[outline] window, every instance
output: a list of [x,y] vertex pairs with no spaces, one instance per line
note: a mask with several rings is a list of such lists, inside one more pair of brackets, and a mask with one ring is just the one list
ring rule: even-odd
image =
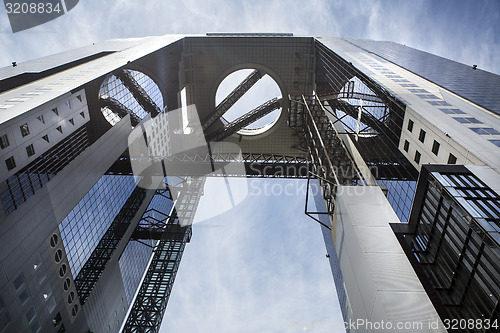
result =
[[21,124],[20,128],[22,136],[24,137],[30,134],[29,128],[27,123],[26,123],[22,125]]
[[54,255],[54,258],[57,264],[58,263],[61,261],[63,254],[61,249],[58,249]]
[[500,134],[498,131],[492,128],[469,128],[473,131],[478,134],[485,135],[496,135]]
[[420,152],[416,151],[415,155],[414,160],[417,164],[420,163],[421,156]]
[[53,112],[57,115],[59,115],[59,113],[57,107],[55,108],[53,108],[52,111]]
[[37,314],[35,308],[32,306],[26,314],[26,317],[28,321],[28,323],[31,323],[35,318]]
[[423,144],[425,140],[426,133],[423,129],[421,129],[419,135],[419,142],[420,140]]
[[461,123],[483,123],[475,118],[469,117],[454,117],[452,118]]
[[417,94],[418,97],[425,99],[438,99],[438,97],[432,94]]
[[44,135],[43,137],[42,135],[42,139],[43,139],[47,142],[49,143],[49,139],[48,135]]
[[411,119],[408,121],[408,125],[407,127],[408,131],[412,132],[414,123]]
[[50,239],[50,245],[53,249],[58,244],[59,238],[57,234],[53,234]]
[[82,102],[82,98],[81,95],[78,95],[76,96],[79,101]]
[[62,128],[63,127],[59,126],[55,128],[61,133],[63,133]]
[[80,115],[83,117],[81,118],[85,118],[85,113],[84,112],[80,112]]
[[30,145],[26,147],[26,149],[28,157],[30,157],[36,154],[35,153],[35,152],[33,144],[30,144]]
[[9,142],[7,134],[5,134],[0,136],[0,147],[3,149],[9,146]]
[[36,333],[40,332],[41,328],[41,325],[39,321],[40,320],[36,320],[34,324],[31,327],[31,331],[32,333]]
[[2,331],[8,326],[10,322],[10,318],[8,314],[9,313],[5,313],[1,316],[0,317],[0,332],[4,332]]
[[42,115],[41,115],[36,118],[44,124],[45,124],[44,116]]
[[500,140],[488,140],[497,146],[500,147]]
[[17,291],[18,291],[23,287],[25,283],[24,277],[21,273],[14,281],[14,286],[16,290]]
[[66,274],[67,270],[67,266],[63,263],[60,267],[59,269],[59,273],[60,277],[64,277]]
[[409,145],[410,145],[408,141],[406,140],[405,140],[403,149],[407,152],[409,151]]
[[440,145],[436,140],[434,140],[432,148],[432,152],[437,156],[439,151]]
[[73,118],[70,118],[69,121],[72,125],[74,125],[74,121]]
[[25,303],[29,300],[30,296],[28,289],[24,289],[18,296],[20,301],[22,305],[27,304]]
[[464,114],[466,113],[459,109],[438,109],[447,114]]
[[454,155],[450,153],[449,156],[447,164],[456,164],[457,160],[457,159]]
[[74,292],[72,291],[70,291],[70,292],[67,299],[68,304],[69,304],[73,303],[75,296]]
[[66,278],[63,284],[63,289],[66,291],[68,291],[71,285],[71,280],[68,278]]
[[417,93],[428,93],[428,91],[424,89],[418,88],[420,89],[409,89],[410,92]]
[[405,83],[403,84],[399,84],[403,87],[419,87],[415,84],[411,83]]
[[9,171],[15,168],[16,166],[16,164],[13,156],[9,157],[6,161],[5,159],[5,162],[7,166],[7,168]]
[[66,102],[67,107],[70,109],[71,109],[71,102],[72,101],[68,100]]
[[436,100],[438,101],[429,101],[427,102],[431,104],[432,105],[436,105],[436,106],[440,105],[445,106],[452,106],[445,101],[441,100]]
[[62,320],[62,318],[60,313],[59,311],[53,319],[52,318],[52,322],[54,326],[54,327],[58,325]]

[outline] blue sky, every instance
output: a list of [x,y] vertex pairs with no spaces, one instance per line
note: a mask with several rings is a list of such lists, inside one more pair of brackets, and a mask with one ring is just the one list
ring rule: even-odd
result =
[[494,59],[500,50],[500,3],[496,0],[475,1],[471,0],[454,1],[450,0],[428,1],[361,0],[343,1],[334,0],[288,1],[203,1],[195,0],[173,1],[155,1],[121,0],[111,1],[81,0],[77,6],[67,14],[39,27],[13,34],[9,26],[5,11],[1,11],[0,30],[0,66],[7,66],[13,61],[21,62],[26,60],[107,39],[176,33],[234,32],[290,32],[308,35],[331,35],[394,41],[468,64],[476,63],[481,68],[500,74],[500,63]]
[[[362,0],[342,1],[315,0],[269,1],[262,0],[246,1],[156,1],[122,0],[110,1],[82,0],[69,14],[41,26],[15,34],[11,32],[5,11],[0,11],[0,67],[86,45],[102,40],[174,33],[239,32],[292,32],[297,35],[329,35],[394,41],[500,74],[500,2],[495,0],[485,1],[421,1]],[[334,332],[330,324],[339,321],[338,307],[319,226],[303,215],[304,198],[296,181],[275,181],[250,180],[249,194],[242,204],[218,217],[195,225],[191,244],[187,246],[161,332],[293,332],[297,331]],[[277,189],[267,195],[252,195],[252,184]],[[289,196],[280,194],[279,188],[289,184],[299,193]],[[313,323],[324,323],[309,330]]]

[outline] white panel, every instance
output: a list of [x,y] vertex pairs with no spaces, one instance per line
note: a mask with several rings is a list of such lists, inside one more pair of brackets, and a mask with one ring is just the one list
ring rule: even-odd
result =
[[402,249],[389,223],[400,223],[380,187],[372,187],[340,187],[337,195],[336,218],[336,250],[352,312],[350,320],[354,321],[359,320],[367,325],[358,326],[357,332],[375,332],[388,331],[383,329],[374,329],[375,325],[379,325],[383,322],[395,325],[403,323],[417,329],[403,330],[395,330],[401,332],[422,332],[429,331],[429,318],[437,319],[440,328],[436,330],[432,328],[431,332],[445,332],[438,315]]

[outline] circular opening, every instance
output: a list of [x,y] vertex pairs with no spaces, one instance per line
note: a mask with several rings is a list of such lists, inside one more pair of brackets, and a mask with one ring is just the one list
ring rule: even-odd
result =
[[65,291],[68,291],[71,285],[71,280],[68,278],[66,278],[63,284],[63,287]]
[[79,305],[75,304],[72,309],[72,315],[73,317],[77,315],[76,314],[78,313],[78,306]]
[[54,258],[57,264],[58,263],[61,261],[62,257],[63,254],[61,249],[58,249],[55,254],[54,257]]
[[66,264],[63,263],[60,267],[59,269],[59,273],[60,277],[64,277],[66,275],[67,269],[67,268]]
[[[135,127],[146,115],[154,110],[160,112],[164,109],[163,100],[163,96],[158,86],[150,77],[143,73],[135,70],[124,69],[114,75],[110,74],[106,77],[101,85],[99,92],[99,99],[101,107],[101,111],[106,120],[113,126],[128,114],[130,114],[132,126]],[[134,95],[130,90],[137,91]],[[139,89],[133,87],[138,84]],[[147,96],[141,96],[144,92]]]
[[[261,70],[251,69],[242,69],[234,72],[225,77],[218,87],[216,92],[215,101],[216,106],[219,106],[226,98],[231,97],[233,91],[242,83],[244,87],[246,81],[257,81],[222,115],[222,120],[225,124],[230,123],[243,116],[248,114],[253,110],[264,105],[274,99],[279,100],[282,96],[281,91],[276,81],[267,74]],[[282,108],[278,107],[242,128],[237,133],[243,135],[253,135],[260,134],[268,130],[276,123],[280,116]]]
[[58,236],[57,234],[53,234],[50,239],[50,245],[53,249],[58,243]]
[[69,294],[67,299],[69,304],[70,304],[74,301],[75,295],[75,294],[72,290]]

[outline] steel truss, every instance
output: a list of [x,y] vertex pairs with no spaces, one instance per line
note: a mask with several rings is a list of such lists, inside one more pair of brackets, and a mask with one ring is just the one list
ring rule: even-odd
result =
[[[165,159],[165,163],[178,166],[171,169],[183,170],[182,165],[193,165],[208,166],[214,171],[202,176],[215,177],[242,177],[281,178],[285,177],[290,178],[306,178],[310,169],[310,164],[306,157],[300,157],[283,155],[271,154],[235,153],[214,153],[211,155],[192,155],[172,156]],[[244,163],[244,173],[231,173],[224,168],[231,163]],[[207,170],[207,168],[200,167],[200,170]]]
[[[181,182],[181,187],[177,194],[176,207],[172,211],[171,215],[167,215],[163,212],[159,212],[154,209],[147,210],[132,235],[132,239],[139,241],[143,239],[154,239],[159,240],[153,248],[154,253],[146,274],[126,320],[123,332],[158,332],[160,327],[186,243],[190,241],[192,233],[191,225],[200,199],[205,178],[193,177],[188,177]],[[162,192],[157,191],[157,195],[162,195],[168,199],[173,200],[171,190],[175,191],[174,186]]]
[[92,253],[90,257],[84,265],[74,280],[81,304],[83,305],[100,277],[131,222],[138,212],[146,197],[146,190],[140,187],[136,187],[125,203]]
[[[306,157],[302,157],[273,154],[235,153],[214,153],[211,155],[187,155],[171,156],[164,158],[164,163],[168,163],[173,169],[181,171],[187,169],[182,166],[190,166],[189,170],[193,170],[193,165],[199,165],[200,175],[204,175],[210,177],[224,177],[271,178],[307,178],[310,171],[312,171],[310,160]],[[124,156],[119,159],[108,169],[107,174],[118,175],[132,175],[132,171],[129,158]],[[245,173],[231,173],[223,169],[229,163],[244,163]],[[206,174],[201,172],[207,170],[207,166],[214,171]],[[185,176],[188,174],[180,174],[177,176]]]
[[[387,133],[388,131],[384,122],[384,119],[378,119],[366,110],[366,107],[361,107],[362,109],[360,121],[365,124],[379,133]],[[355,119],[358,117],[359,107],[361,106],[355,106],[348,103],[342,100],[328,100],[329,104],[333,110],[339,109],[344,112],[348,115]],[[346,123],[342,123],[352,131],[355,132],[355,130],[349,127]],[[361,129],[360,133],[364,131]]]
[[131,125],[134,127],[138,125],[140,123],[141,119],[131,110],[117,100],[111,97],[100,97],[99,101],[101,108],[107,107],[121,118],[123,118],[129,114],[130,115]]
[[123,332],[158,332],[160,327],[167,304],[186,243],[190,241],[192,231],[191,226],[181,227],[174,209],[173,212],[166,223],[165,228],[157,228],[156,231],[160,239],[155,248],[152,260],[124,325]]
[[130,92],[142,108],[147,112],[151,114],[151,117],[155,117],[157,115],[162,111],[151,98],[144,89],[134,78],[131,74],[129,70],[120,70],[113,73],[124,85]]
[[[309,180],[313,178],[318,179],[326,207],[326,212],[309,212],[306,204],[305,213],[325,227],[330,228],[314,216],[318,214],[334,215],[336,190],[339,185],[358,185],[366,182],[340,137],[332,121],[328,116],[328,112],[323,105],[327,100],[332,100],[332,96],[328,96],[321,100],[314,96],[290,98],[289,125],[297,129],[297,133],[302,147],[307,149],[307,157],[293,157],[273,154],[231,153],[217,153],[205,155],[180,155],[167,157],[162,163],[210,165],[210,170],[219,170],[229,163],[245,163],[245,177],[294,177],[307,178],[309,187]],[[213,172],[200,177],[189,175],[178,175],[182,180],[180,189],[171,186],[174,195],[178,197],[174,213],[169,217],[145,217],[138,226],[132,235],[132,239],[154,239],[159,240],[154,249],[153,259],[124,326],[124,332],[158,332],[185,245],[191,239],[191,224],[199,201],[206,176],[243,176],[229,174],[222,172]],[[221,141],[259,118],[281,106],[282,100],[274,99],[262,105],[222,128],[206,136],[207,141]],[[206,129],[217,119],[235,102],[236,95],[245,93],[247,89],[257,81],[255,71],[229,96],[205,121],[202,128]],[[365,98],[373,102],[384,103],[379,97],[366,94],[361,95],[350,92],[349,96],[339,92],[334,98]],[[370,114],[365,114],[363,119],[371,123],[373,128],[385,126],[383,120],[369,118]],[[173,170],[183,170],[179,166]],[[295,170],[294,174],[288,170]]]
[[[301,97],[291,101],[291,104],[303,103],[302,122],[309,153],[313,168],[312,176],[318,179],[326,206],[326,214],[331,215],[334,213],[337,186],[342,185],[354,185],[358,172],[355,167],[351,162],[345,149],[319,100],[308,97],[301,96]],[[316,219],[313,215],[319,212],[308,212],[306,203],[305,214],[312,218],[321,224],[324,225],[320,220]],[[295,105],[294,109],[298,109]]]
[[261,118],[275,110],[280,109],[282,100],[283,99],[273,98],[247,113],[228,124],[221,129],[207,135],[207,141],[221,141],[226,138],[235,133],[239,130]]
[[202,123],[203,130],[205,130],[213,124],[217,120],[221,118],[246,92],[259,80],[264,76],[259,70],[255,70],[246,78],[224,99],[205,119]]

